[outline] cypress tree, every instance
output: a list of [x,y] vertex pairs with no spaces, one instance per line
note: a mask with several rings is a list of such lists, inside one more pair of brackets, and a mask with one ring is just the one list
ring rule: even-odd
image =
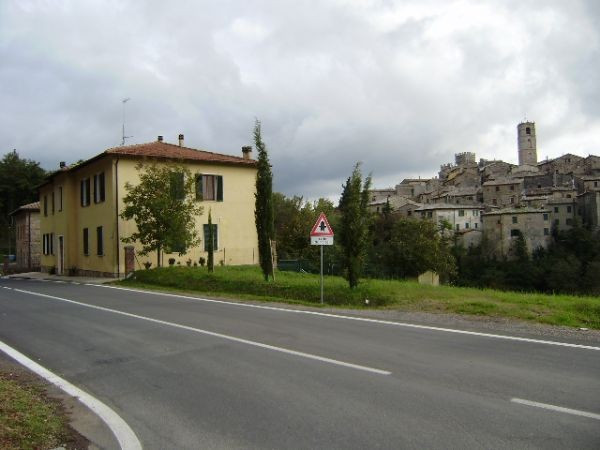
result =
[[254,136],[255,146],[258,152],[255,201],[255,221],[258,238],[259,262],[266,282],[269,280],[269,276],[274,277],[271,242],[274,237],[274,215],[272,193],[272,181],[273,177],[266,148],[261,136],[261,125],[260,121],[256,120],[254,130]]
[[214,232],[212,222],[211,210],[209,208],[208,221],[208,238],[207,236],[208,243],[208,247],[207,264],[208,272],[210,273],[214,272]]
[[369,191],[371,184],[371,179],[370,175],[363,182],[359,164],[357,162],[351,175],[344,186],[339,205],[339,209],[341,213],[341,219],[339,227],[339,242],[343,249],[343,260],[345,275],[351,289],[356,287],[363,268],[364,260],[369,238],[370,215],[368,209]]

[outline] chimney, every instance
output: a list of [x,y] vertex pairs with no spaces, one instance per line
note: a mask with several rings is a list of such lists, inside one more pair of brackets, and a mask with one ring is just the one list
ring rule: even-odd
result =
[[163,136],[161,135],[160,134],[157,138],[157,142],[163,142]]
[[251,146],[243,146],[242,148],[243,158],[244,160],[248,160],[251,158],[252,148]]
[[62,169],[66,167],[66,163],[65,161],[61,161],[59,164],[60,169]]
[[179,138],[178,136],[179,142],[179,146],[182,147],[184,146],[184,136],[183,134],[179,134]]

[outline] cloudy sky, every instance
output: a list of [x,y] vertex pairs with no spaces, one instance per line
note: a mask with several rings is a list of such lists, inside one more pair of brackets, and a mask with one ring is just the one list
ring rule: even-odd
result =
[[569,152],[584,156],[600,153],[600,3],[596,0],[485,1],[475,0],[317,0],[59,1],[0,0],[0,134],[4,153],[15,148],[22,156],[40,161],[45,168],[56,168],[59,162],[87,158],[121,142],[122,98],[131,98],[126,107],[128,143],[152,142],[160,133],[171,143],[183,132],[188,146],[241,156],[241,146],[251,144],[254,120],[259,117],[274,169],[276,190],[309,198],[338,195],[355,162],[363,161],[363,173],[372,172],[376,187],[392,186],[405,177],[435,175],[441,163],[452,161],[455,152],[472,151],[481,157],[517,162],[516,125],[526,117],[537,124],[539,159]]

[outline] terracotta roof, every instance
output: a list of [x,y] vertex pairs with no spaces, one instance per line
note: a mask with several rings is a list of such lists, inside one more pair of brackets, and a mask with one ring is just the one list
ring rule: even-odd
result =
[[247,165],[251,166],[256,164],[255,160],[234,156],[205,151],[163,142],[155,142],[117,147],[107,149],[103,154],[109,154],[159,158],[178,159],[200,161],[216,163],[234,164]]
[[11,215],[18,213],[16,212],[25,211],[39,211],[40,209],[40,203],[41,202],[37,201],[35,202],[20,206],[20,207],[13,211],[8,215]]

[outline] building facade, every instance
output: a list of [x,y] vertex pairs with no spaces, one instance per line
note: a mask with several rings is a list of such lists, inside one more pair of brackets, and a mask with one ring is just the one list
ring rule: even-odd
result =
[[[49,176],[40,188],[40,231],[42,238],[41,269],[48,272],[101,276],[122,276],[126,273],[125,260],[128,245],[121,241],[136,231],[136,223],[120,218],[124,207],[123,198],[127,194],[126,184],[135,185],[140,181],[137,165],[177,163],[183,165],[196,177],[195,182],[203,194],[196,199],[203,208],[203,214],[196,218],[196,229],[202,241],[199,247],[189,249],[183,256],[176,253],[162,255],[164,261],[174,258],[179,265],[199,261],[200,257],[206,258],[208,249],[204,238],[210,208],[216,236],[215,262],[230,265],[253,264],[258,261],[257,237],[254,222],[254,201],[256,170],[256,162],[249,157],[249,147],[244,147],[244,157],[220,154],[184,147],[182,134],[178,145],[163,142],[162,137],[152,143],[126,146],[110,149],[80,164],[70,167],[64,166]],[[140,257],[141,244],[133,245],[135,269],[141,269],[146,261],[156,267],[157,257],[155,252]]]

